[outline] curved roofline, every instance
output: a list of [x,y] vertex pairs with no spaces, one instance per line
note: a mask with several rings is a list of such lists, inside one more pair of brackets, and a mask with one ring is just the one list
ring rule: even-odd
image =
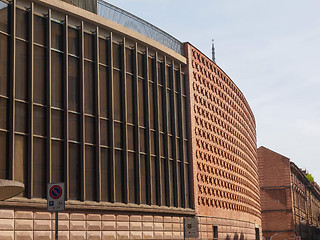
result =
[[192,46],[192,47],[196,49],[204,55],[202,56],[204,56],[215,65],[220,69],[218,70],[221,70],[230,80],[240,92],[242,95],[246,105],[247,105],[251,115],[252,115],[254,122],[255,126],[256,124],[256,122],[255,117],[249,104],[244,94],[236,84],[229,76],[218,64],[214,62],[206,55],[200,50],[192,44],[189,42],[184,42],[184,44],[188,44]]

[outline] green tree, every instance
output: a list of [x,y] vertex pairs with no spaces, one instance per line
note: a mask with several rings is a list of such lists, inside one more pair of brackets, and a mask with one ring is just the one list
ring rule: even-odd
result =
[[314,182],[314,178],[311,174],[307,172],[306,177],[310,182]]

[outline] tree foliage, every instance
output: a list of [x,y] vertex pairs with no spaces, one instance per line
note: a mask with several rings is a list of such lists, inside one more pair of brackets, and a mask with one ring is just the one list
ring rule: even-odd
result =
[[309,172],[308,174],[307,172],[306,177],[311,183],[314,182],[314,178]]

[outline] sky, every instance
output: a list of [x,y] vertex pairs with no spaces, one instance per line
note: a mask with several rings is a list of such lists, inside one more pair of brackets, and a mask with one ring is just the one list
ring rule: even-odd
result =
[[320,185],[320,12],[320,1],[316,0],[221,0],[110,0],[108,2],[121,8],[149,22],[175,37],[182,42],[189,42],[206,55],[211,58],[211,40],[215,41],[216,62],[236,84],[244,94],[255,116],[257,127],[257,146],[264,146],[289,158],[299,167],[308,170],[314,177],[316,182]]

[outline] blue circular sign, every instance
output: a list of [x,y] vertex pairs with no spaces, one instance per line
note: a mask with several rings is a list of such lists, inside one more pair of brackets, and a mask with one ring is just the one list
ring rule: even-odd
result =
[[62,193],[62,189],[59,185],[55,185],[51,187],[49,193],[51,198],[52,197],[54,199],[59,199],[61,197]]

